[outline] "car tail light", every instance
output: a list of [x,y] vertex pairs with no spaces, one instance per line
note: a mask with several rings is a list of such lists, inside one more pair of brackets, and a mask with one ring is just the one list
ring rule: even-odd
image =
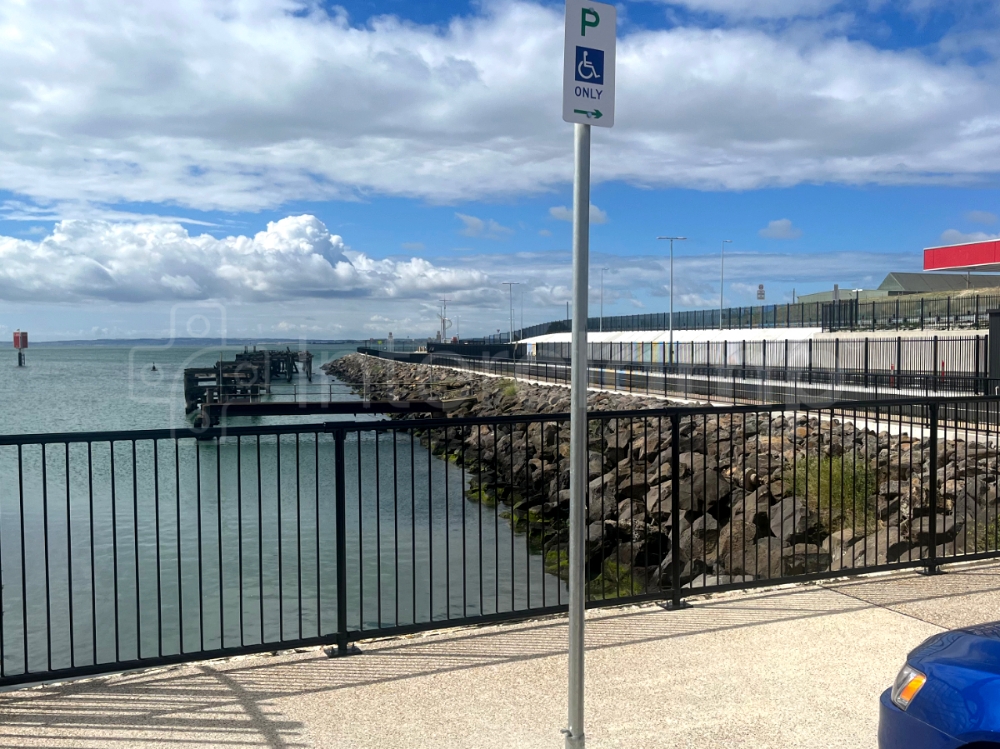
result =
[[891,694],[891,701],[902,710],[906,710],[913,699],[924,685],[927,679],[926,675],[918,671],[907,664],[903,666],[896,678]]

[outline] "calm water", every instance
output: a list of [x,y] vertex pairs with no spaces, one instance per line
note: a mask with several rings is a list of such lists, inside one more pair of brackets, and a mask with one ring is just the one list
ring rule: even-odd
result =
[[[337,631],[335,457],[333,437],[308,425],[332,420],[330,416],[229,419],[228,424],[300,424],[299,434],[255,436],[200,442],[190,439],[76,442],[46,446],[0,447],[0,568],[3,620],[0,655],[3,676],[25,671],[38,671],[320,636]],[[495,507],[482,507],[464,498],[470,477],[452,463],[434,457],[397,422],[392,430],[349,432],[344,446],[348,615],[350,629],[374,629],[555,604],[566,599],[563,583],[543,571],[541,562]],[[27,368],[18,369],[13,355],[0,385],[6,434],[185,427],[180,374],[188,366],[210,366],[218,357],[218,349],[30,348]],[[317,365],[354,348],[315,350]],[[335,399],[356,398],[342,387],[333,389]],[[318,372],[315,385],[332,381]]]
[[[220,348],[173,347],[84,347],[31,347],[27,353],[27,366],[18,369],[13,349],[0,359],[0,433],[9,434],[51,432],[171,428],[188,426],[183,407],[183,369],[190,367],[210,367],[219,359]],[[318,371],[319,365],[356,350],[355,345],[311,347],[314,356],[314,385],[337,382]],[[230,425],[322,422],[332,420],[328,417],[295,416],[229,419]],[[355,399],[341,387],[334,389],[334,399]],[[231,360],[241,346],[221,350],[226,359]],[[275,392],[291,389],[276,383]]]

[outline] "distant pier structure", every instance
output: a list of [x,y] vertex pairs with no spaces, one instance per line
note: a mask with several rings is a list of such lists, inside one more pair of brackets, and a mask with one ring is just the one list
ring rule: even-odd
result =
[[303,374],[310,383],[313,378],[313,354],[308,351],[258,349],[255,345],[252,350],[248,346],[230,362],[220,358],[213,367],[190,368],[184,369],[184,387],[185,409],[188,414],[198,410],[209,404],[224,405],[238,403],[242,404],[260,402],[262,396],[271,394],[272,383],[281,382],[292,383],[294,375]]
[[25,355],[24,351],[28,348],[28,332],[18,330],[13,333],[13,343],[17,353],[18,368],[25,366]]

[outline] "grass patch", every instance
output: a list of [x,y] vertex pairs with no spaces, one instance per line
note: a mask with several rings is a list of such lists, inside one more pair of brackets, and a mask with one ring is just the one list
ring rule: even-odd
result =
[[877,529],[877,509],[875,500],[868,500],[876,494],[878,483],[876,474],[865,461],[855,459],[850,455],[832,457],[811,457],[797,462],[794,468],[787,471],[784,479],[794,487],[795,496],[805,498],[809,508],[818,510],[821,519],[826,523],[832,522],[832,528],[848,527],[865,536]]
[[[974,552],[979,552],[994,551],[1000,549],[1000,519],[996,519],[985,525],[977,524],[974,540],[975,545]],[[962,540],[964,531],[960,531],[958,535],[958,542]]]
[[508,397],[516,397],[518,390],[516,382],[509,379],[502,379],[500,382],[500,391],[503,396]]

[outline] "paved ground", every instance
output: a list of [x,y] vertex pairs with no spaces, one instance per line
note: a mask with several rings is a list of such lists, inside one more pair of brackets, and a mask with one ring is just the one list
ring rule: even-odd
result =
[[[589,747],[874,747],[878,695],[891,681],[909,649],[942,628],[1000,619],[1000,563],[951,568],[948,574],[932,578],[903,573],[832,583],[697,599],[692,609],[672,613],[653,606],[590,612],[587,631],[588,743]],[[352,747],[561,747],[565,712],[566,628],[563,617],[540,621],[367,643],[361,656],[332,661],[316,651],[281,656],[244,658],[0,695],[0,747],[100,748],[155,747]]]

